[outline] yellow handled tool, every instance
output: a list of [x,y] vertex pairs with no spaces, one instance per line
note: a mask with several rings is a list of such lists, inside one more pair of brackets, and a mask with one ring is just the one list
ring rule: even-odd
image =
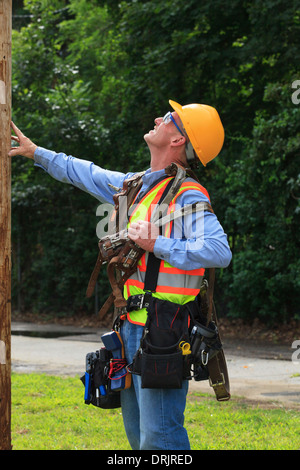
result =
[[182,341],[179,343],[179,347],[182,351],[182,354],[185,355],[191,354],[190,344],[184,341]]

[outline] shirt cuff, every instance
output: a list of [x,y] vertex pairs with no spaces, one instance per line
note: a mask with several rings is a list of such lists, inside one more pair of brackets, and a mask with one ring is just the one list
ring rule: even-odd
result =
[[42,168],[47,171],[48,169],[49,162],[53,157],[56,153],[52,151],[41,147],[37,147],[35,151],[34,156],[35,166],[41,167]]
[[166,258],[167,252],[169,255],[169,251],[165,249],[167,244],[166,242],[166,238],[160,235],[159,235],[156,240],[154,245],[154,249],[153,251],[155,256],[158,258],[165,260]]

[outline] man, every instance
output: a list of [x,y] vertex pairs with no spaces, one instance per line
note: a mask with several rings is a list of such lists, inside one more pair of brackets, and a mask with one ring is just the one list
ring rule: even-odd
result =
[[[231,260],[231,255],[226,236],[215,214],[205,211],[203,229],[198,232],[194,230],[201,215],[186,216],[183,228],[182,221],[176,221],[168,233],[161,233],[158,227],[150,222],[148,217],[136,218],[132,215],[129,220],[128,235],[138,245],[162,261],[158,277],[156,297],[182,305],[194,299],[200,288],[204,268],[216,267],[223,268],[228,266]],[[144,137],[150,151],[151,160],[150,167],[143,176],[143,185],[138,196],[141,201],[148,197],[147,212],[159,189],[166,179],[165,168],[173,162],[185,167],[199,159],[204,166],[218,154],[223,144],[224,132],[220,119],[215,109],[205,105],[196,104],[181,106],[177,103],[169,101],[174,111],[155,119],[155,126]],[[163,389],[141,388],[141,377],[133,374],[131,388],[121,391],[121,404],[125,429],[132,449],[171,450],[190,449],[189,439],[184,426],[184,414],[188,384],[185,380],[181,389]],[[22,155],[34,160],[36,165],[42,168],[57,180],[71,184],[87,192],[101,201],[112,203],[115,192],[112,186],[121,188],[125,179],[133,175],[106,170],[97,166],[90,162],[38,147],[29,139],[12,123],[12,127],[16,135],[11,138],[19,143],[19,147],[12,148],[8,155]],[[121,330],[127,361],[130,364],[139,346],[147,314],[145,307],[128,313]],[[181,207],[199,202],[210,202],[208,193],[200,184],[191,178],[187,178],[172,202],[177,204]],[[146,257],[137,272],[126,282],[125,289],[128,296],[143,292]],[[175,232],[180,233],[179,237],[174,236]]]

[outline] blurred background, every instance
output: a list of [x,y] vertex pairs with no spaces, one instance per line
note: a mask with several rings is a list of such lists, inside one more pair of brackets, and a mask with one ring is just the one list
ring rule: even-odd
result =
[[[199,168],[197,175],[210,194],[212,205],[228,237],[233,254],[231,267],[216,272],[215,300],[219,317],[250,322],[257,319],[267,325],[299,323],[300,288],[299,231],[300,209],[300,11],[299,2],[280,0],[205,0],[98,1],[94,0],[13,0],[12,75],[12,118],[19,128],[38,145],[91,161],[106,168],[124,172],[145,170],[149,164],[149,151],[143,139],[143,134],[153,127],[154,118],[171,110],[167,100],[172,99],[184,105],[195,102],[217,107],[225,129],[225,143],[220,155],[206,167]],[[65,316],[94,315],[110,293],[105,269],[101,271],[95,297],[86,300],[85,290],[98,253],[96,231],[98,201],[70,186],[55,181],[25,158],[17,157],[12,160],[13,311],[18,314],[26,313]]]

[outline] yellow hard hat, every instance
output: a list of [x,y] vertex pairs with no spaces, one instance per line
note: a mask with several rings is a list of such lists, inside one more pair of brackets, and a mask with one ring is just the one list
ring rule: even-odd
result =
[[204,166],[218,155],[223,145],[224,139],[224,129],[218,113],[214,107],[202,104],[190,104],[183,106],[169,99],[169,103],[179,116],[192,146],[194,151],[192,157],[189,151],[187,153],[188,163],[193,159],[198,157],[201,162]]

